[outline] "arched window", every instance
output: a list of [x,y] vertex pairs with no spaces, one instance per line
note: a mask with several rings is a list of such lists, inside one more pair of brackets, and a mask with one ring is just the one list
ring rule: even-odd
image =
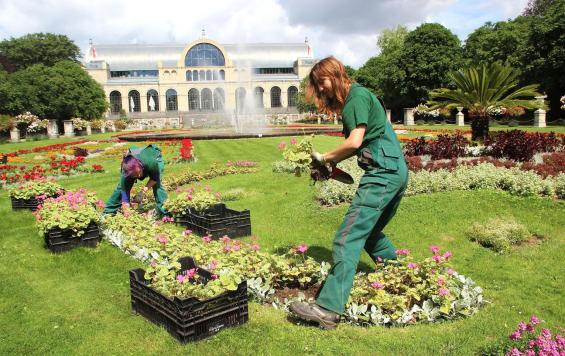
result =
[[187,53],[185,60],[185,67],[208,66],[225,66],[225,60],[223,55],[221,51],[215,46],[211,44],[205,43],[201,43],[192,47]]
[[159,111],[159,100],[158,93],[156,90],[152,89],[147,92],[147,111]]
[[199,77],[201,81],[207,80],[206,79],[205,71],[204,70],[200,70],[199,73]]
[[245,103],[246,91],[244,88],[240,87],[238,88],[237,88],[235,93],[236,105],[236,109],[237,113],[243,113],[245,108]]
[[215,70],[212,72],[213,76],[213,80],[217,81],[219,78],[219,72],[216,70]]
[[204,89],[203,89],[201,93],[202,101],[202,109],[205,110],[212,110],[213,105],[212,92],[210,89],[206,88]]
[[141,110],[140,99],[140,95],[138,91],[137,90],[133,90],[129,92],[128,97],[129,108],[129,112],[140,112]]
[[198,72],[197,70],[193,70],[193,81],[199,81],[199,77]]
[[121,93],[118,91],[112,91],[109,96],[110,100],[110,109],[112,114],[117,114],[122,110]]
[[198,90],[194,88],[193,88],[189,90],[188,95],[189,110],[192,111],[196,110],[200,110],[200,96]]
[[207,70],[206,73],[206,80],[212,80],[212,72],[211,70]]
[[173,89],[168,89],[166,92],[166,105],[167,111],[177,111],[178,109],[177,96],[177,92]]
[[271,106],[272,108],[281,107],[281,89],[278,87],[276,86],[271,88]]
[[216,88],[214,91],[213,96],[213,102],[214,110],[219,111],[224,109],[225,105],[225,97],[224,90],[220,88]]
[[188,70],[186,73],[186,80],[188,81],[192,81],[192,71]]
[[293,86],[290,86],[288,89],[287,93],[288,97],[288,107],[296,107],[297,105],[297,99],[298,91],[297,87]]
[[220,70],[219,72],[220,76],[220,80],[225,80],[225,72],[224,70]]
[[264,106],[263,99],[264,89],[261,87],[255,87],[254,92],[254,103],[256,108],[263,108]]

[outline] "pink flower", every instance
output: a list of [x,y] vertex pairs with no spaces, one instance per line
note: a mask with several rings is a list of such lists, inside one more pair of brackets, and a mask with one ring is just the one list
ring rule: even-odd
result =
[[168,222],[174,222],[174,218],[170,217],[164,216],[161,221],[165,223]]
[[211,278],[214,280],[218,279],[218,275],[214,274],[212,274]]
[[452,276],[454,274],[454,270],[452,268],[448,268],[447,271],[448,275]]
[[382,284],[378,282],[373,282],[371,285],[371,287],[375,289],[379,289],[383,288],[383,284]]
[[439,263],[440,262],[442,257],[439,255],[434,255],[433,257],[432,255],[432,260]]
[[283,150],[285,147],[287,143],[285,141],[281,141],[278,145],[279,146],[277,146],[279,150]]
[[297,144],[297,140],[295,138],[291,138],[290,143],[291,145],[295,145]]
[[440,251],[440,247],[436,246],[437,245],[433,245],[429,247],[430,251],[434,254],[436,254]]
[[308,249],[307,245],[303,244],[296,246],[296,251],[299,253],[304,254]]
[[513,348],[510,353],[508,353],[509,355],[514,356],[520,356],[521,354],[521,353],[517,348]]
[[397,249],[396,252],[397,255],[408,255],[410,254],[410,250],[406,249]]
[[180,283],[184,283],[188,278],[182,274],[178,274],[180,275],[177,275],[176,280]]
[[526,324],[524,322],[520,322],[518,325],[518,330],[523,331],[527,330],[526,329]]
[[224,247],[224,251],[228,252],[232,250],[232,247],[228,245],[227,245],[225,246]]
[[227,235],[225,235],[219,239],[222,243],[226,244],[227,243],[231,240]]
[[439,286],[443,286],[445,284],[445,280],[442,278],[438,278],[437,283]]
[[526,327],[525,331],[530,332],[528,333],[533,333],[534,331],[534,329],[532,325],[531,324],[527,324]]
[[532,325],[536,325],[540,323],[540,321],[536,315],[532,315],[530,319],[530,321]]
[[174,191],[177,193],[181,193],[182,191],[183,190],[179,187]]
[[198,269],[197,268],[193,268],[186,271],[185,272],[187,278],[191,279],[195,278]]
[[377,262],[382,262],[383,261],[381,257],[379,256],[377,256]]
[[407,267],[411,269],[415,269],[418,268],[418,264],[411,262],[409,263],[408,263]]
[[156,236],[156,240],[163,244],[169,243],[168,242],[168,241],[167,237],[163,234],[159,234]]
[[440,288],[438,292],[439,296],[443,297],[449,295],[450,292],[449,291],[447,288],[442,288],[444,287]]
[[521,335],[520,331],[517,330],[513,332],[509,337],[509,339],[514,341],[520,339],[522,335]]
[[451,257],[453,255],[452,252],[448,251],[444,253],[443,256],[446,260],[447,259]]
[[187,229],[182,232],[182,236],[184,237],[188,236],[192,234],[192,230],[188,229]]
[[241,246],[239,245],[233,245],[232,247],[232,251],[239,251],[241,248]]
[[251,250],[256,251],[260,250],[260,246],[257,244],[252,244],[250,247]]
[[207,243],[208,243],[212,240],[211,239],[210,235],[205,235],[207,236],[202,237],[202,240]]

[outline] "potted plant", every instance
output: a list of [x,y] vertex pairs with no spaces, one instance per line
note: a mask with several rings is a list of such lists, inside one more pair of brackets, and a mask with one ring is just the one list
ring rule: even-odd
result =
[[133,311],[142,315],[153,323],[164,326],[170,334],[183,343],[195,341],[211,336],[223,328],[242,324],[248,321],[248,308],[247,283],[233,273],[228,272],[217,275],[196,266],[194,260],[190,257],[184,257],[170,264],[153,262],[147,270],[135,269],[130,271],[130,279],[131,301]]
[[185,226],[200,235],[211,235],[214,239],[226,235],[233,237],[246,236],[251,234],[250,214],[249,210],[237,211],[227,208],[225,204],[221,204],[220,194],[212,192],[209,187],[191,187],[165,202],[164,207],[169,213],[173,215],[175,222]]
[[44,203],[38,207],[38,210],[34,213],[36,217],[36,225],[40,234],[44,236],[46,246],[53,252],[61,252],[69,250],[79,246],[95,247],[101,238],[99,231],[100,210],[104,205],[102,201],[98,200],[94,194],[88,192],[84,189],[75,192],[70,191],[55,198],[51,198],[45,199]]
[[21,185],[10,190],[9,193],[11,199],[12,209],[27,209],[36,210],[43,200],[50,197],[55,197],[61,194],[63,191],[62,187],[58,184],[51,181],[41,180],[39,181],[34,181]]

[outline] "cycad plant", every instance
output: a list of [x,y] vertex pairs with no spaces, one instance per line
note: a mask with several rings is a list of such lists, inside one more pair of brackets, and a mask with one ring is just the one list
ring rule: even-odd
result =
[[519,82],[518,78],[519,72],[514,68],[496,63],[468,68],[449,73],[449,77],[454,84],[455,89],[444,88],[436,89],[430,92],[431,99],[428,103],[431,109],[464,107],[468,109],[469,116],[471,120],[472,140],[484,140],[488,137],[489,125],[489,109],[500,107],[508,108],[519,106],[529,109],[544,108],[544,104],[534,98],[540,95],[537,84],[528,85],[523,87],[518,87]]

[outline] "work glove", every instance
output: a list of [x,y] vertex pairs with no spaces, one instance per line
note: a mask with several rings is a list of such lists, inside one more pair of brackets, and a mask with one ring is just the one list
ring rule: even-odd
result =
[[311,167],[315,168],[323,166],[326,164],[326,161],[323,155],[323,154],[320,153],[315,151],[312,151],[311,156]]
[[145,192],[142,190],[141,190],[135,194],[132,200],[133,203],[142,204],[143,199],[145,195]]

